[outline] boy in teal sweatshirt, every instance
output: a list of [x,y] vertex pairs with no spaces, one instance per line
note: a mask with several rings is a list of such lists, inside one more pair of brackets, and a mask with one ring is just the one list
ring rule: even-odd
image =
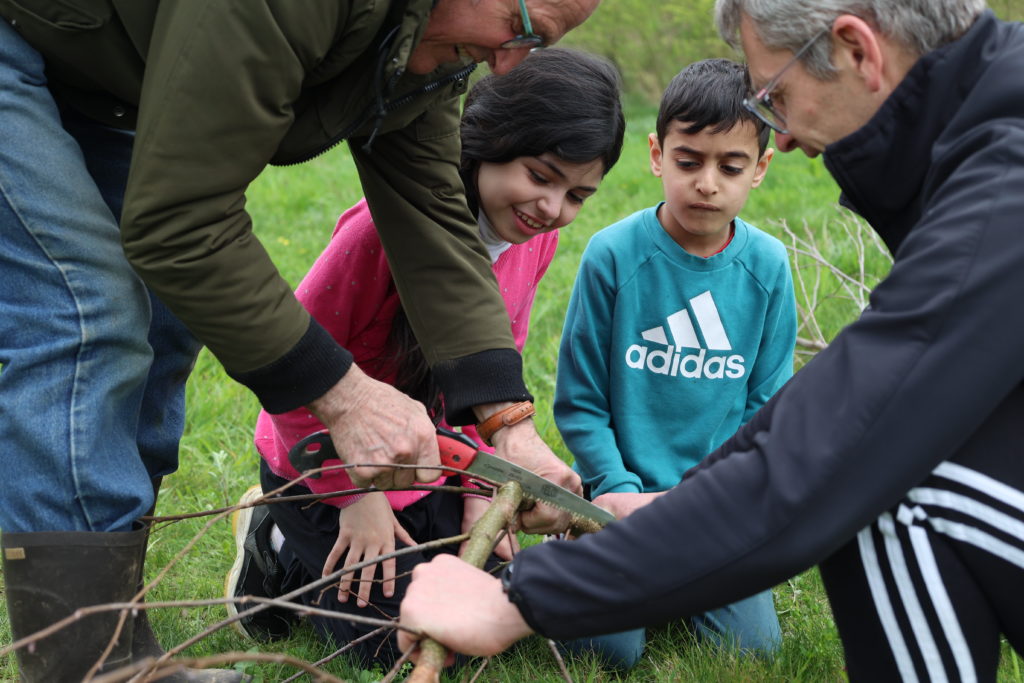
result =
[[[554,412],[557,424],[591,497],[618,513],[630,509],[630,494],[660,492],[675,486],[685,472],[729,437],[790,378],[797,327],[793,286],[785,247],[777,240],[737,217],[751,189],[761,184],[774,151],[767,148],[769,129],[742,105],[750,84],[745,68],[729,60],[715,59],[692,63],[672,80],[662,99],[656,130],[649,138],[651,171],[662,180],[665,202],[640,211],[595,234],[585,250],[569,304],[560,347]],[[747,599],[690,619],[699,636],[746,651],[769,654],[777,650],[781,636],[770,590]],[[646,641],[644,629],[569,642],[569,651],[594,651],[618,668],[628,669],[638,661]]]

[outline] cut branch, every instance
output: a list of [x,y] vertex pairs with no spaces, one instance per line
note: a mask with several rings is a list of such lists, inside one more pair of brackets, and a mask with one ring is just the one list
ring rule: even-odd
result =
[[[487,510],[474,525],[470,533],[470,538],[462,555],[463,560],[475,567],[482,568],[490,555],[502,530],[509,526],[515,518],[523,501],[523,490],[517,482],[509,482],[499,488]],[[447,655],[445,647],[433,639],[427,638],[420,642],[421,655],[417,665],[408,679],[406,683],[434,683],[440,680],[440,674],[444,666]]]

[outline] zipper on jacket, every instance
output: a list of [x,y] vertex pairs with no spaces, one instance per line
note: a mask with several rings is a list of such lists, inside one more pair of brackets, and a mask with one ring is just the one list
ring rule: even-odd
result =
[[[390,113],[407,104],[418,97],[432,92],[447,85],[469,76],[477,68],[477,63],[472,63],[459,70],[422,86],[413,91],[383,102],[382,109],[384,115]],[[355,131],[369,120],[378,103],[374,102],[368,105],[354,123],[349,126],[331,141],[316,151],[304,157],[289,162],[276,165],[281,167],[301,164],[309,161],[325,153],[350,137]],[[396,80],[400,77],[402,72],[396,72],[391,79]]]

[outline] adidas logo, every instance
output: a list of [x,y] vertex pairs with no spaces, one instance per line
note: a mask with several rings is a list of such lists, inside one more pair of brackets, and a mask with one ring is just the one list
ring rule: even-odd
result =
[[[667,316],[666,323],[673,340],[670,344],[664,325],[643,331],[641,335],[644,340],[667,348],[663,350],[652,350],[640,344],[633,344],[626,350],[625,361],[628,367],[675,377],[717,379],[725,378],[736,379],[745,375],[744,356],[736,354],[709,354],[709,352],[727,352],[733,349],[710,291],[705,292],[689,300],[689,310],[685,308]],[[684,354],[682,349],[697,349],[698,353]],[[698,328],[703,336],[703,345],[697,333]]]

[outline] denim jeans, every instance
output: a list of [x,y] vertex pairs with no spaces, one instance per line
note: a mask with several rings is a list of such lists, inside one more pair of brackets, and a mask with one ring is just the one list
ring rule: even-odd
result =
[[0,527],[6,532],[57,531],[126,531],[153,504],[152,478],[174,472],[184,419],[184,385],[200,346],[179,321],[153,297],[131,268],[122,251],[118,224],[132,149],[133,134],[103,126],[59,108],[46,85],[43,59],[6,24],[0,21],[0,279],[0,483]]
[[[699,637],[720,647],[733,649],[745,654],[772,656],[781,644],[781,633],[771,590],[767,590],[744,600],[689,618]],[[619,670],[627,670],[638,664],[646,643],[646,629],[640,629],[573,640],[561,644],[564,650],[573,654],[594,654],[608,665]]]

